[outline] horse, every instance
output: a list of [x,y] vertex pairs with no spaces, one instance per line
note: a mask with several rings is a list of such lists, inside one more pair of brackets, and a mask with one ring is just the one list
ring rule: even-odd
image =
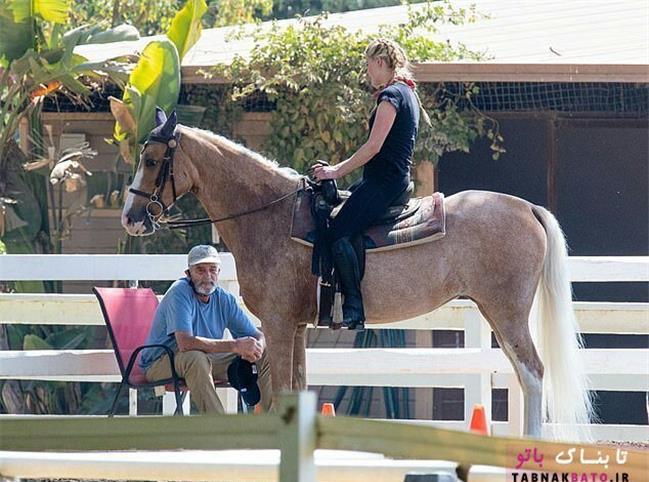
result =
[[[428,313],[458,297],[471,299],[492,328],[499,345],[512,364],[524,395],[524,435],[540,438],[543,420],[565,424],[589,424],[593,410],[579,350],[581,343],[573,310],[565,237],[555,217],[547,209],[511,195],[485,191],[463,191],[446,198],[446,235],[435,241],[382,252],[368,252],[362,288],[368,325],[402,320]],[[306,325],[316,318],[316,279],[311,272],[311,248],[290,239],[294,199],[304,177],[222,136],[203,130],[176,124],[175,116],[158,115],[156,126],[144,148],[122,212],[121,224],[131,236],[153,235],[161,217],[180,196],[191,191],[203,205],[235,259],[240,293],[247,308],[260,319],[270,356],[273,393],[306,389],[305,342]],[[529,316],[538,291],[540,357],[528,327]]]

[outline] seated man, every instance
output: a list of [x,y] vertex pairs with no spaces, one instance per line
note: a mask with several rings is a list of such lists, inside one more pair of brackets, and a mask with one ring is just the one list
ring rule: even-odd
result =
[[[185,272],[186,276],[174,282],[162,299],[156,313],[146,344],[165,344],[175,352],[175,368],[178,375],[184,378],[191,393],[191,399],[201,413],[224,413],[224,408],[216,393],[213,379],[227,380],[227,367],[238,355],[243,359],[257,364],[262,407],[267,411],[271,403],[270,371],[265,350],[266,345],[264,335],[254,325],[238,304],[236,297],[216,285],[221,263],[217,250],[213,246],[199,245],[191,249],[188,255],[188,268]],[[168,357],[162,348],[151,348],[143,351],[140,363],[148,382],[172,377]],[[223,340],[225,327],[229,330],[234,339]]]

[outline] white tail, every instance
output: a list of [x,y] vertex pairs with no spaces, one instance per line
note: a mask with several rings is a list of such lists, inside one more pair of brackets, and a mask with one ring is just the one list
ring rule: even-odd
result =
[[[543,384],[543,410],[548,422],[559,424],[554,431],[554,436],[561,439],[590,438],[588,429],[575,430],[574,424],[589,424],[593,419],[593,405],[582,359],[579,354],[579,349],[583,347],[572,305],[572,292],[567,263],[567,251],[565,237],[557,220],[549,211],[539,206],[534,206],[533,211],[544,227],[547,235],[547,248],[539,291],[540,353],[545,368]],[[574,425],[567,428],[563,425]]]

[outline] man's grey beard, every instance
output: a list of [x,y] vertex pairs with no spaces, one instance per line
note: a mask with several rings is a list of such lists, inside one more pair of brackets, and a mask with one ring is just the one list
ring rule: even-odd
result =
[[205,283],[195,284],[195,288],[196,292],[202,295],[207,296],[211,295],[215,291],[217,287],[217,283],[211,283],[210,281],[210,288],[205,289],[203,286],[208,284],[209,283]]

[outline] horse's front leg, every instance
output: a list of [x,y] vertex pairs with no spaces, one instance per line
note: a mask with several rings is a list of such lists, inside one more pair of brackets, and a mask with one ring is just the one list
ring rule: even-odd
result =
[[297,326],[294,338],[293,354],[292,385],[292,389],[295,391],[303,391],[307,389],[306,370],[306,338],[307,324],[301,324]]
[[291,391],[292,387],[293,373],[293,362],[294,344],[296,325],[278,320],[270,320],[263,324],[263,331],[266,341],[270,364],[272,389],[274,406],[278,395],[283,392]]

